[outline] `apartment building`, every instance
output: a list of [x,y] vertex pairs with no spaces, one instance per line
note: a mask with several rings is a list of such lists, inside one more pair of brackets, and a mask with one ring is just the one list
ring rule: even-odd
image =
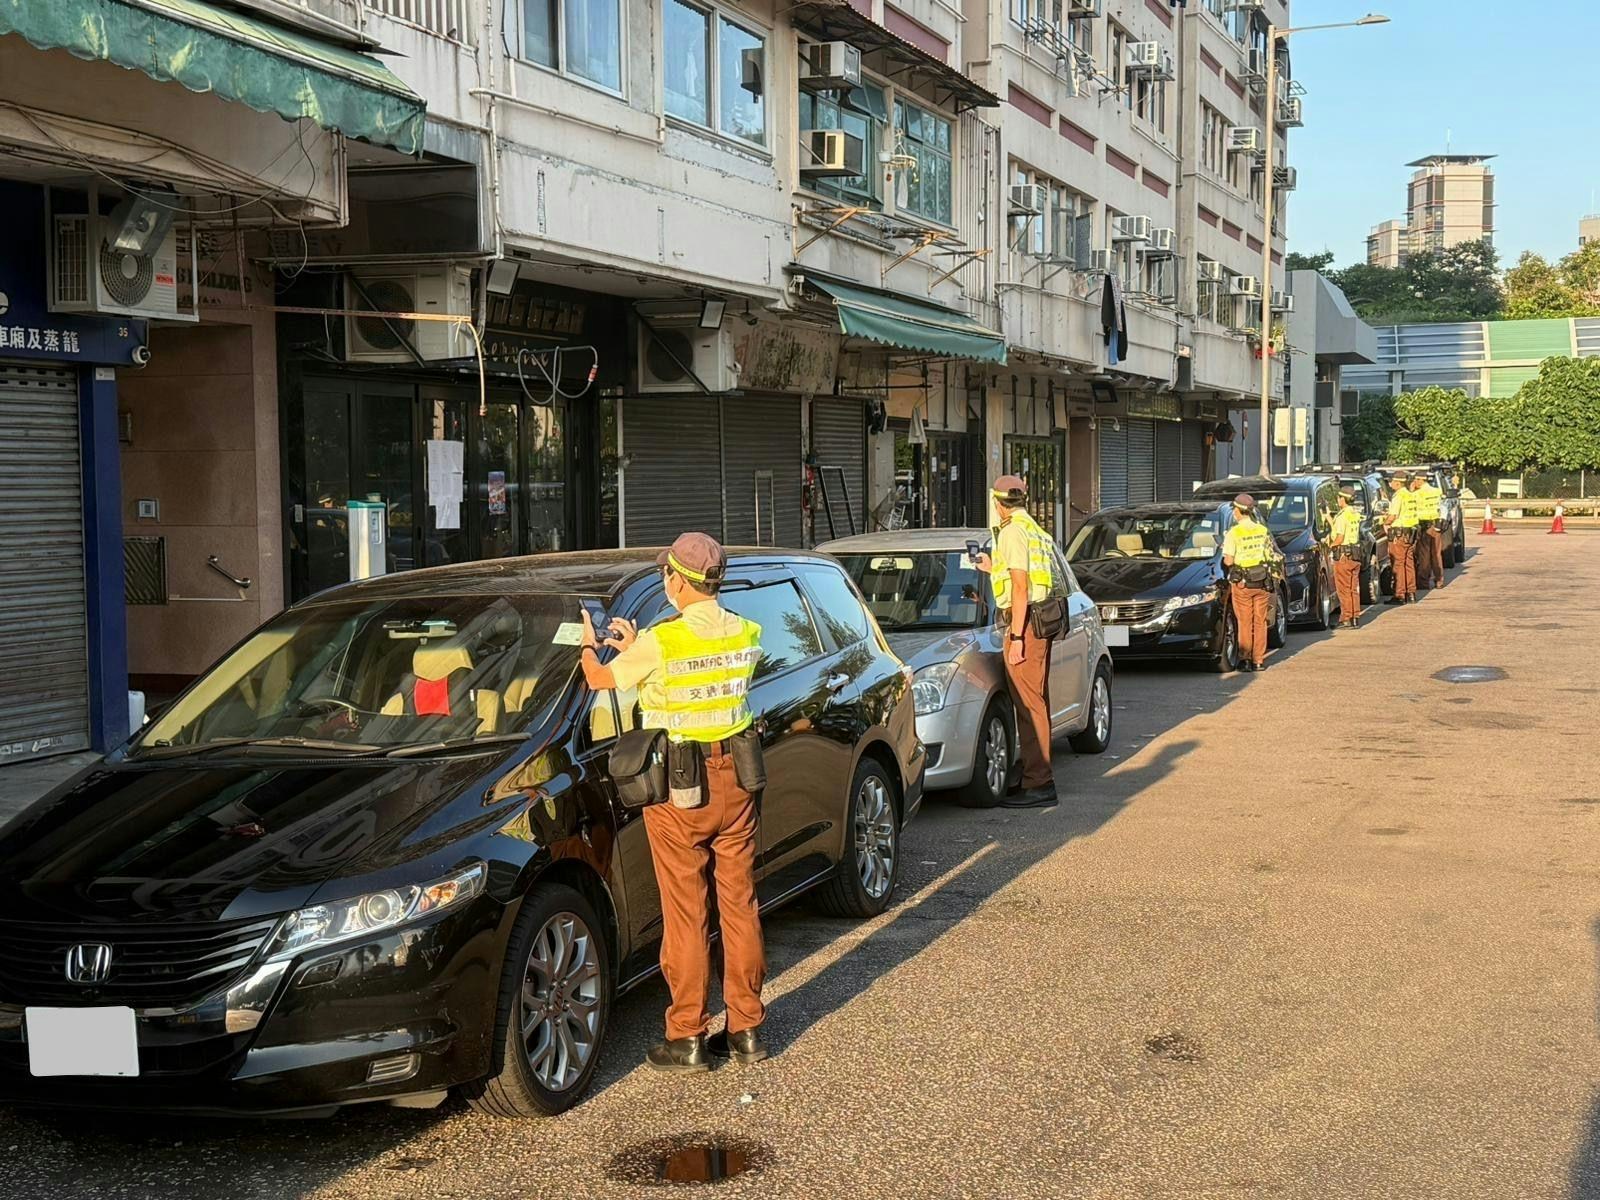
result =
[[1392,220],[1375,227],[1368,239],[1368,265],[1398,266],[1409,254],[1440,250],[1471,241],[1492,240],[1495,227],[1494,173],[1488,164],[1494,155],[1430,155],[1407,165],[1415,169],[1407,188],[1407,216],[1403,226]]
[[1580,249],[1592,243],[1600,242],[1600,213],[1581,217],[1579,224],[1578,245]]
[[1367,239],[1367,264],[1393,269],[1404,265],[1409,255],[1409,234],[1406,222],[1401,220],[1388,220],[1374,227]]

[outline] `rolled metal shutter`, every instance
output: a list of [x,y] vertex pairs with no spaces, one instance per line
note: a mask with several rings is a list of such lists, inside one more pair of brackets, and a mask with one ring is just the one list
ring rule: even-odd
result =
[[[846,482],[850,512],[853,516],[855,533],[865,532],[866,468],[866,407],[863,400],[848,398],[819,397],[813,400],[811,441],[817,467],[841,467]],[[838,536],[847,536],[851,531],[845,513],[844,498],[832,494],[838,475],[830,472],[827,481],[831,508],[835,514],[835,526],[830,530],[819,492],[813,527],[814,538],[819,542]]]
[[1156,446],[1155,460],[1156,472],[1156,500],[1169,502],[1181,499],[1185,492],[1182,477],[1182,425],[1176,422],[1162,421],[1155,424]]
[[1148,503],[1155,499],[1155,423],[1149,420],[1131,419],[1124,422],[1128,428],[1127,458],[1128,462],[1128,504]]
[[1100,491],[1098,505],[1103,508],[1118,507],[1128,503],[1127,430],[1106,420],[1099,421],[1099,479]]
[[727,479],[728,543],[800,547],[803,537],[801,503],[803,453],[800,399],[796,397],[752,396],[723,398],[723,467]]
[[1205,481],[1207,448],[1205,442],[1205,434],[1208,424],[1203,422],[1185,421],[1182,427],[1182,498],[1189,498],[1192,494],[1194,485]]
[[718,397],[629,397],[622,400],[622,450],[626,463],[624,478],[624,543],[631,547],[669,544],[683,531],[702,531],[723,539],[722,481],[720,468],[721,446]]
[[7,762],[83,749],[89,746],[87,615],[77,373],[69,369],[0,363],[0,512],[0,632],[0,744]]

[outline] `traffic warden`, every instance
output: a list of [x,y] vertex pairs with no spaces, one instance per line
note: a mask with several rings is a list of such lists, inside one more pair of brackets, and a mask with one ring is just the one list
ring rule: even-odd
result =
[[1355,490],[1349,486],[1338,489],[1338,510],[1333,514],[1328,539],[1334,563],[1335,584],[1341,607],[1341,627],[1357,628],[1361,612],[1361,587],[1362,559],[1361,514],[1353,505]]
[[1256,503],[1250,494],[1240,493],[1233,500],[1233,522],[1224,536],[1222,555],[1230,586],[1229,593],[1238,632],[1240,671],[1247,672],[1263,671],[1267,652],[1269,603],[1273,590],[1273,565],[1279,554],[1267,526],[1257,519]]
[[1388,532],[1388,540],[1394,584],[1394,593],[1388,604],[1415,603],[1416,581],[1416,561],[1415,548],[1418,532],[1417,501],[1414,493],[1409,490],[1409,475],[1400,472],[1389,480],[1391,490],[1389,509],[1383,520]]
[[[659,558],[667,599],[679,615],[640,632],[629,622],[614,618],[607,644],[620,652],[606,665],[599,661],[592,624],[585,612],[581,664],[588,685],[597,691],[638,688],[644,727],[669,730],[673,786],[672,800],[643,809],[661,901],[663,924],[661,968],[670,991],[665,1040],[647,1051],[647,1064],[662,1071],[707,1071],[713,1054],[753,1063],[768,1056],[759,1032],[766,1013],[761,996],[766,968],[755,883],[759,809],[750,791],[742,786],[735,765],[735,739],[756,737],[747,691],[761,654],[759,626],[720,607],[716,598],[727,567],[723,546],[705,533],[684,533]],[[726,1035],[707,1041],[710,959],[707,865],[714,875],[724,963],[723,994],[727,1007]],[[680,788],[683,754],[698,767],[703,787]]]
[[1418,589],[1429,590],[1445,583],[1442,547],[1442,535],[1439,525],[1444,492],[1424,472],[1413,475],[1411,482],[1411,493],[1415,499],[1418,519],[1417,562]]
[[1064,594],[1064,572],[1058,571],[1054,540],[1026,511],[1027,491],[1025,481],[1015,474],[998,477],[992,490],[993,554],[980,556],[977,566],[989,574],[1000,622],[1005,632],[1004,662],[1011,695],[1019,715],[1018,736],[1022,768],[1022,793],[1002,799],[1005,807],[1046,807],[1058,802],[1051,761],[1051,722],[1048,698],[1048,681],[1053,641],[1059,630],[1048,628],[1052,618],[1065,619],[1065,604],[1050,604]]

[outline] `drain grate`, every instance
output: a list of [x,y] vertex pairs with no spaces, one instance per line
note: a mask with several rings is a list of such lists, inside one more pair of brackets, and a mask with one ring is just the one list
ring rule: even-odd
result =
[[1460,665],[1445,668],[1435,673],[1431,678],[1448,683],[1478,683],[1504,680],[1509,677],[1503,669],[1495,666],[1469,665]]

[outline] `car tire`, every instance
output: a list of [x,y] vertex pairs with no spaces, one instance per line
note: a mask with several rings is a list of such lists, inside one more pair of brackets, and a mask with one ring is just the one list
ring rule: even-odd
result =
[[899,820],[896,802],[897,789],[885,768],[873,757],[865,756],[857,767],[846,802],[846,850],[835,874],[820,890],[817,898],[824,912],[837,917],[872,918],[886,910],[897,884],[901,861]]
[[1109,747],[1113,721],[1113,712],[1110,667],[1103,660],[1096,668],[1089,699],[1090,711],[1085,729],[1080,733],[1072,736],[1069,740],[1074,752],[1081,754],[1101,754]]
[[600,1058],[613,998],[611,955],[604,927],[589,901],[575,889],[547,882],[535,886],[523,901],[506,948],[492,1047],[497,1063],[493,1075],[460,1089],[474,1110],[498,1118],[535,1118],[556,1115],[580,1101],[588,1087]]
[[1288,628],[1288,602],[1286,592],[1279,591],[1274,594],[1274,620],[1268,625],[1267,643],[1268,649],[1280,649],[1286,644]]
[[1007,705],[997,696],[988,705],[984,714],[975,751],[971,781],[955,793],[958,803],[967,808],[992,808],[999,804],[1008,789],[1012,773],[1014,740]]
[[1382,580],[1381,568],[1376,563],[1375,557],[1369,555],[1362,573],[1360,598],[1363,605],[1371,605],[1378,602],[1381,596]]
[[1320,631],[1326,631],[1332,628],[1334,624],[1333,613],[1335,605],[1335,595],[1327,580],[1319,578],[1315,626]]
[[1212,661],[1212,669],[1218,673],[1226,674],[1237,670],[1239,665],[1239,644],[1237,620],[1229,604],[1224,612],[1219,636],[1221,640],[1218,654]]

